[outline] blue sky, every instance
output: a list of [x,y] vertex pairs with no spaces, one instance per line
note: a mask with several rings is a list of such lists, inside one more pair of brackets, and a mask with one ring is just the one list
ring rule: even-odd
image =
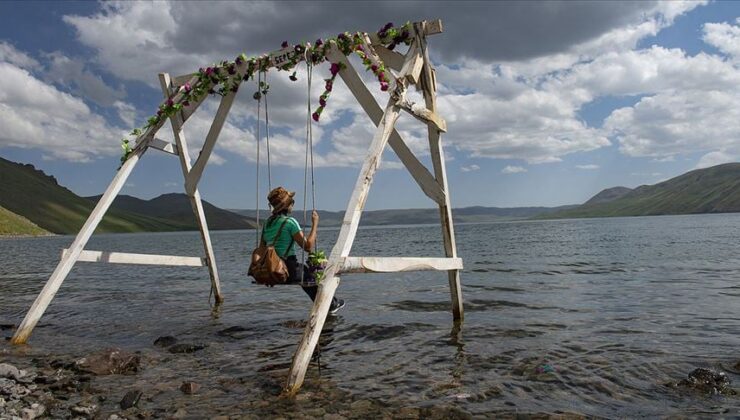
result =
[[[186,74],[220,59],[232,58],[244,51],[250,56],[278,49],[282,41],[296,42],[334,35],[339,31],[376,30],[385,23],[439,17],[445,22],[445,32],[428,40],[438,73],[440,111],[450,131],[443,137],[453,206],[551,206],[583,202],[605,187],[653,184],[696,168],[740,160],[740,2],[505,2],[309,3],[180,2],[176,3],[0,2],[0,157],[37,166],[80,195],[101,194],[118,168],[120,136],[145,121],[161,100],[156,73]],[[354,183],[374,128],[339,81],[321,123],[315,127],[318,208],[343,210]],[[199,188],[205,199],[227,209],[255,207],[255,104],[249,87],[243,88]],[[282,184],[302,194],[307,89],[302,71],[297,82],[289,82],[285,73],[271,73],[270,112],[274,162],[273,185]],[[433,206],[389,150],[372,187],[368,209]],[[146,154],[122,192],[144,198],[183,190],[178,159],[152,149]],[[193,153],[197,153],[218,102],[210,100],[184,128]],[[424,127],[409,117],[401,118],[399,128],[412,149],[429,163]],[[377,85],[368,78],[368,84],[381,103],[385,101]],[[315,80],[328,76],[328,65],[314,70]],[[322,86],[316,82],[311,97],[315,104]],[[158,137],[172,139],[168,125]]]

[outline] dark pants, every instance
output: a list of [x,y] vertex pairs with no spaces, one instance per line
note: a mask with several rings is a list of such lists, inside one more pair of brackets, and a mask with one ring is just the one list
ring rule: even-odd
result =
[[[299,268],[299,263],[295,255],[286,258],[285,260],[289,275],[289,283],[298,283],[302,284],[302,288],[312,301],[314,302],[318,291],[318,287],[315,283],[314,279],[310,278],[308,274],[308,268],[304,263],[303,275],[303,279],[301,279],[301,271]],[[337,298],[333,297],[331,305],[331,308],[335,308],[337,304]]]

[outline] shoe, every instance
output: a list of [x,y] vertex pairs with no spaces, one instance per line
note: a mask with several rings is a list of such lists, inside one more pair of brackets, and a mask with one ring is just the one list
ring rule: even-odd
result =
[[334,315],[336,315],[345,305],[345,301],[342,299],[336,299],[336,303],[330,307],[329,314]]

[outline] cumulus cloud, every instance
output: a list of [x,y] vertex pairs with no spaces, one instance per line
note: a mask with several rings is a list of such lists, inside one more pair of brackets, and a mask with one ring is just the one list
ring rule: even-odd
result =
[[480,170],[480,166],[476,164],[470,164],[472,165],[465,166],[461,166],[460,168],[462,172],[471,172],[475,171]]
[[507,166],[501,170],[501,173],[506,174],[511,174],[527,172],[527,169],[523,167],[519,166],[513,166],[509,165]]
[[584,170],[595,170],[600,168],[600,166],[595,164],[587,164],[583,165],[576,165],[576,168]]
[[735,60],[740,59],[740,18],[737,18],[734,25],[727,23],[708,23],[703,26],[703,40],[707,43],[714,46],[724,53],[730,56]]
[[104,106],[110,106],[127,95],[122,86],[116,89],[111,87],[98,75],[86,69],[84,64],[81,61],[69,58],[60,52],[55,52],[48,55],[49,63],[48,69],[46,73],[46,78],[51,81],[71,89],[72,92],[79,96],[86,98],[99,105]]
[[0,62],[5,62],[24,69],[36,69],[40,67],[39,62],[23,52],[18,50],[12,45],[4,41],[0,42]]
[[740,155],[736,154],[731,154],[724,151],[716,151],[708,153],[701,157],[694,169],[699,169],[737,161]]
[[35,148],[43,150],[50,157],[78,161],[86,161],[95,156],[118,153],[118,144],[113,139],[120,138],[124,132],[109,125],[103,117],[92,112],[83,101],[40,80],[24,69],[7,62],[0,62],[0,125],[3,129],[0,133],[0,145],[24,148]]

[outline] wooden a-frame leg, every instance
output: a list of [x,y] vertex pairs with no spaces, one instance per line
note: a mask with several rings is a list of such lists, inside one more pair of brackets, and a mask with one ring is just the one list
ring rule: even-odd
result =
[[[428,122],[428,134],[431,157],[434,169],[435,177],[445,192],[444,204],[440,203],[439,208],[442,226],[444,246],[446,257],[456,258],[457,254],[449,190],[448,186],[443,148],[441,142],[441,133],[434,124]],[[420,36],[419,43],[423,52],[424,63],[421,75],[421,84],[427,108],[434,113],[437,113],[436,100],[436,83],[426,47],[426,41]],[[459,270],[449,270],[448,274],[451,296],[453,320],[461,322],[464,318],[463,303]]]
[[[196,186],[191,194],[187,193],[196,219],[203,244],[212,287],[216,303],[221,303],[224,299],[221,290],[219,276],[208,227],[199,191]],[[170,120],[174,136],[178,148],[179,156],[184,179],[187,180],[191,167],[191,163],[188,151],[188,147],[184,135],[182,127],[183,123],[180,114],[174,114]],[[170,76],[166,73],[160,73],[159,77],[162,90],[165,98],[169,97],[172,93]]]
[[382,153],[394,128],[395,123],[399,115],[399,109],[395,104],[395,100],[391,99],[385,109],[385,113],[378,126],[361,171],[349,202],[338,238],[329,258],[329,262],[325,272],[325,278],[319,287],[317,295],[309,316],[308,322],[301,341],[294,356],[285,391],[289,394],[294,394],[301,387],[311,358],[318,341],[337,287],[340,280],[337,274],[342,265],[343,258],[348,256],[358,227],[360,217],[375,173],[380,163]]
[[31,333],[73,267],[83,249],[127,179],[138,161],[145,151],[146,147],[138,148],[123,164],[98,202],[66,253],[62,257],[59,263],[16,331],[11,340],[11,344],[24,344],[28,339]]

